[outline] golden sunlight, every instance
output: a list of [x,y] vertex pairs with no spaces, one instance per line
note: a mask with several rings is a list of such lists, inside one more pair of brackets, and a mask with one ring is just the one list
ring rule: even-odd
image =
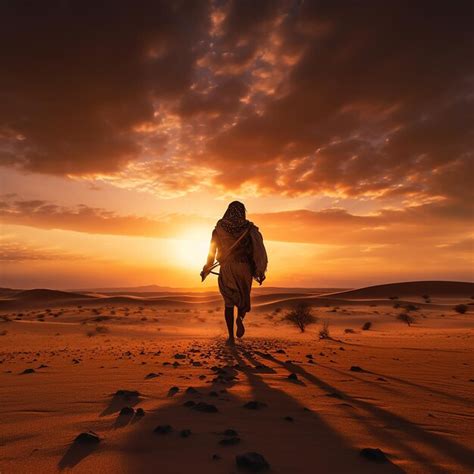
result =
[[173,241],[173,252],[175,256],[175,262],[177,266],[181,266],[190,269],[201,269],[205,262],[207,257],[211,237],[209,229],[196,229],[191,230],[180,238]]

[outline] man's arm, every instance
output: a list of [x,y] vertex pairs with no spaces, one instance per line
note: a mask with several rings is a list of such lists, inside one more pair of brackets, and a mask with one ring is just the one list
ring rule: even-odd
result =
[[216,232],[214,228],[212,235],[210,243],[209,250],[206,263],[203,268],[203,272],[204,272],[210,267],[213,265],[215,260],[217,248],[216,236]]

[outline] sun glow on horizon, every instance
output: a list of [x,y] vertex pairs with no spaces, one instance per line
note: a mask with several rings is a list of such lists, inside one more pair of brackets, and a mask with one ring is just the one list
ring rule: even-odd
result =
[[174,240],[172,245],[175,256],[175,261],[176,265],[190,269],[198,269],[200,270],[206,261],[209,249],[211,234],[210,230],[205,228],[193,228],[184,235]]

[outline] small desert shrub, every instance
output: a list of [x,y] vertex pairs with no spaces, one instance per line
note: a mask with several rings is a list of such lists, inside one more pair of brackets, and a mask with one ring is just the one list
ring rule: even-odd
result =
[[294,308],[294,309],[290,311],[283,317],[283,321],[287,322],[294,325],[299,328],[301,332],[304,332],[306,327],[317,322],[318,318],[313,315],[311,307],[305,303],[301,303]]
[[415,318],[409,314],[407,313],[400,313],[397,317],[398,320],[403,322],[407,324],[409,326],[415,322]]
[[394,300],[396,300],[400,297],[396,296],[390,296],[389,299]]
[[455,311],[461,314],[465,314],[467,312],[468,308],[468,306],[464,304],[459,304],[454,307],[454,309]]
[[277,314],[281,312],[282,310],[282,308],[281,307],[277,307],[276,309],[275,307],[274,314]]
[[104,334],[109,333],[109,329],[105,326],[96,326],[93,330],[91,329],[86,332],[86,334],[88,337],[92,337],[97,335],[100,334]]
[[416,306],[412,304],[407,304],[402,307],[407,311],[417,311],[419,308]]
[[401,304],[400,306],[400,302],[399,304],[398,302],[394,304],[393,307],[395,309],[396,309],[400,308]]
[[362,327],[362,330],[369,330],[371,328],[372,324],[372,322],[368,321],[369,322],[365,322]]
[[355,333],[354,329],[350,328],[346,328],[344,331],[344,333],[349,334],[353,334]]
[[319,334],[319,339],[330,339],[330,336],[329,325],[328,321],[324,321],[320,330],[319,331],[318,336]]

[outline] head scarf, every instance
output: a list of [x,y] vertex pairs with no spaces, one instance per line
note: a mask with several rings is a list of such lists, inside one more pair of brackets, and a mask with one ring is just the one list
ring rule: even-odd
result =
[[224,230],[234,236],[240,235],[247,227],[250,224],[248,220],[246,220],[246,210],[244,204],[238,201],[234,201],[230,203],[222,219],[219,220],[218,223]]

